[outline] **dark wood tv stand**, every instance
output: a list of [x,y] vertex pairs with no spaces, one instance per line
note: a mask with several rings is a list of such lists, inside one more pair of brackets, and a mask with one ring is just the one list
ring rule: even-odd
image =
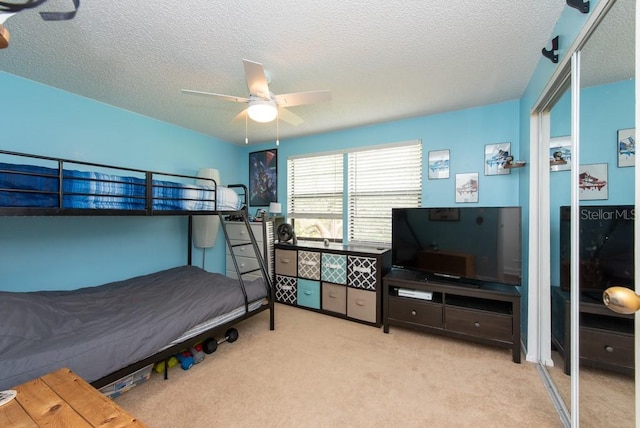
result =
[[[394,269],[383,278],[383,332],[388,333],[391,325],[413,329],[512,349],[512,358],[515,363],[521,363],[520,319],[520,294],[514,286],[489,283],[478,286],[467,286],[463,283],[455,284],[434,280],[423,280],[416,272],[399,269]],[[412,291],[433,293],[430,300],[401,295]]]
[[[634,315],[625,315],[616,313],[607,308],[602,302],[587,295],[581,297],[579,313],[579,333],[580,365],[612,371],[632,376],[634,372]],[[570,317],[570,293],[553,286],[551,295],[552,309],[552,344],[563,358],[565,374],[570,374],[570,342],[571,338]]]

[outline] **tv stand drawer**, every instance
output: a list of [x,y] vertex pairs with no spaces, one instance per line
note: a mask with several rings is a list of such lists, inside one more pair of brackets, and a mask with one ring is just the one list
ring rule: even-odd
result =
[[498,314],[493,314],[474,310],[457,308],[448,306],[445,313],[445,324],[447,330],[483,338],[509,342],[512,340],[512,317]]
[[393,297],[389,297],[389,318],[401,321],[440,328],[443,328],[443,311],[442,304],[414,299]]
[[631,335],[618,334],[609,331],[586,328],[582,327],[580,330],[580,357],[587,360],[631,368],[634,368],[634,337]]

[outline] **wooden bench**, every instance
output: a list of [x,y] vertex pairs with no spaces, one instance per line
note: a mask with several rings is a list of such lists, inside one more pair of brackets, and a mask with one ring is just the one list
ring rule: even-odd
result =
[[60,427],[64,426],[75,427],[130,427],[143,428],[145,425],[70,370],[63,368],[15,387],[17,394],[16,398],[10,402],[0,407],[0,427],[28,428],[33,427]]

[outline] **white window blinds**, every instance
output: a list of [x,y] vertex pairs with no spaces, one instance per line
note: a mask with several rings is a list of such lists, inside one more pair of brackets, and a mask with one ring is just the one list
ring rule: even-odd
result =
[[288,159],[287,189],[288,201],[287,205],[289,218],[342,219],[343,205],[343,153],[299,158],[292,158]]
[[348,242],[391,244],[391,209],[397,207],[420,207],[422,202],[422,145],[420,141],[383,148],[352,152],[348,154]]

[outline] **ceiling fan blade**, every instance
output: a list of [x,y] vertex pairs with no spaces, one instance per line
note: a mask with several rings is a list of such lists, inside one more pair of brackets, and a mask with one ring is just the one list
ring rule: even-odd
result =
[[242,111],[235,116],[232,120],[232,122],[237,122],[241,120],[244,122],[246,119],[248,113],[247,112],[248,109],[243,109]]
[[278,106],[287,107],[297,106],[300,105],[317,103],[327,101],[331,99],[331,92],[327,90],[323,90],[319,91],[313,91],[284,94],[276,95],[275,98]]
[[267,80],[264,69],[262,64],[244,59],[243,58],[244,69],[248,87],[249,89],[250,95],[266,99],[270,99],[270,93]]
[[248,98],[232,96],[214,93],[194,90],[182,89],[183,94],[184,93],[200,95],[209,96],[218,98],[229,101],[241,103],[247,103],[250,101]]
[[279,108],[278,111],[278,119],[293,125],[295,126],[299,125],[305,121],[299,116],[283,108]]

